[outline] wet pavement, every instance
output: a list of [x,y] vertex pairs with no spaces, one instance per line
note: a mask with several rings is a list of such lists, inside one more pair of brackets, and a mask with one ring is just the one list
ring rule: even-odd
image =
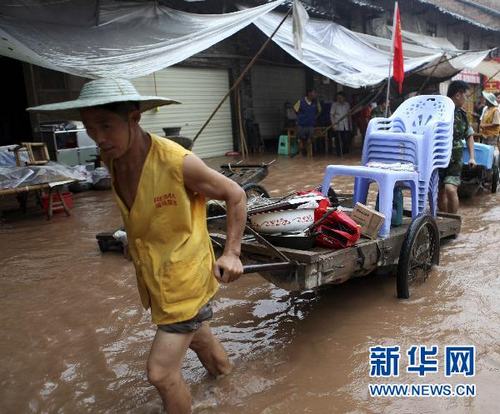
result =
[[[213,328],[237,366],[230,376],[216,380],[209,377],[191,351],[184,366],[184,373],[193,393],[194,412],[226,414],[265,413],[497,413],[500,405],[500,289],[498,248],[500,241],[500,195],[484,193],[463,203],[460,210],[463,217],[462,234],[442,247],[440,265],[410,300],[398,300],[395,295],[395,278],[391,276],[372,276],[313,292],[291,293],[273,286],[257,275],[249,275],[230,285],[222,286],[215,300]],[[75,195],[75,207],[70,218],[59,215],[49,222],[33,207],[27,216],[7,215],[0,225],[0,320],[3,332],[0,341],[0,413],[160,413],[162,405],[156,391],[145,381],[145,363],[155,329],[140,306],[132,265],[117,253],[99,253],[95,239],[96,233],[117,228],[121,221],[110,192],[89,192]],[[399,345],[403,351],[414,344],[433,345],[475,345],[477,349],[475,378],[445,377],[442,370],[421,379],[402,370],[399,378],[377,382],[369,377],[369,346],[378,345]],[[308,159],[280,157],[262,184],[274,195],[319,184],[325,164],[339,161],[336,157]],[[368,392],[368,383],[476,383],[476,398],[370,398]],[[335,188],[344,192],[352,189],[352,183],[344,179]],[[213,166],[221,160],[210,160]]]

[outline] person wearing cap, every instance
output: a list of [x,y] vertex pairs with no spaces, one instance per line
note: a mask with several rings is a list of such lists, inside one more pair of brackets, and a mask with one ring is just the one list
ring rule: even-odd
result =
[[466,100],[466,96],[469,86],[466,82],[457,80],[450,83],[448,89],[447,96],[455,103],[452,150],[450,160],[448,167],[439,170],[439,184],[438,207],[443,212],[456,214],[459,206],[458,189],[461,182],[461,175],[463,164],[463,145],[462,140],[466,141],[470,157],[469,160],[469,165],[474,166],[476,165],[474,149],[473,129],[470,127],[466,113],[463,108]]
[[483,143],[495,146],[497,146],[499,142],[498,143],[500,132],[500,112],[498,108],[498,104],[496,96],[492,93],[484,91],[482,93],[486,101],[486,107],[481,118],[480,128],[480,132],[483,136]]
[[[168,413],[191,413],[191,395],[181,373],[182,362],[189,347],[194,350],[207,370],[213,375],[228,374],[232,367],[224,348],[211,331],[208,322],[212,315],[210,303],[218,288],[218,282],[232,282],[242,274],[243,268],[239,257],[241,240],[246,219],[246,199],[244,191],[234,182],[208,167],[195,155],[174,142],[145,131],[140,127],[141,112],[164,105],[179,103],[167,98],[140,95],[128,80],[104,78],[92,81],[84,85],[77,100],[28,108],[29,111],[51,112],[60,117],[82,120],[90,137],[96,142],[112,176],[114,194],[127,231],[129,252],[136,270],[138,289],[143,307],[151,309],[152,322],[158,326],[147,363],[148,380],[158,389]],[[222,200],[227,204],[227,241],[222,255],[216,261],[206,225],[206,198]]]

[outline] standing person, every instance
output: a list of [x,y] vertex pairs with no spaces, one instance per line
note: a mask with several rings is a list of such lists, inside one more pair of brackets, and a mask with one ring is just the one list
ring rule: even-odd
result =
[[483,112],[483,111],[486,106],[486,102],[484,97],[480,96],[479,100],[475,103],[473,110],[473,117],[477,125],[477,130],[479,131],[480,122]]
[[330,120],[334,134],[336,153],[339,157],[345,154],[349,153],[351,144],[352,119],[349,113],[350,109],[350,105],[346,100],[343,92],[337,92],[336,101],[332,103],[330,114]]
[[314,128],[316,124],[316,120],[321,111],[321,106],[317,98],[317,92],[313,89],[308,89],[305,96],[296,102],[294,106],[294,109],[297,114],[297,136],[299,144],[299,148],[303,156],[307,155],[307,149],[312,145],[312,141],[314,134]]
[[483,91],[483,96],[486,101],[486,108],[481,119],[480,128],[480,132],[483,136],[483,143],[490,145],[497,146],[498,144],[500,132],[500,113],[498,107],[498,103],[496,97],[493,93],[490,93]]
[[[371,111],[372,109],[370,105],[364,105],[355,112],[352,117],[353,123],[355,126],[354,130],[354,134],[356,134],[358,129],[363,144],[364,144],[364,140],[369,121],[371,118]],[[359,105],[355,102],[353,102],[353,107]]]
[[462,140],[466,140],[470,156],[469,161],[469,165],[476,166],[474,148],[473,130],[469,124],[466,113],[463,108],[466,100],[466,94],[469,88],[468,84],[462,81],[452,81],[448,88],[447,96],[452,99],[455,105],[452,150],[450,161],[447,168],[439,170],[440,185],[438,202],[439,210],[448,213],[456,214],[459,206],[458,191],[458,187],[461,181],[461,176],[463,161],[463,147]]
[[[152,322],[158,326],[147,363],[147,378],[158,390],[168,413],[182,414],[191,412],[191,394],[181,374],[182,362],[188,349],[192,349],[209,372],[214,375],[228,374],[232,367],[224,348],[211,331],[208,321],[212,316],[210,302],[218,289],[218,281],[229,282],[236,280],[242,273],[242,265],[239,257],[241,240],[246,219],[246,200],[244,191],[234,182],[208,167],[196,156],[176,143],[143,130],[139,124],[141,112],[175,102],[167,98],[140,95],[129,81],[109,78],[92,81],[84,85],[77,100],[40,106],[27,110],[47,112],[58,112],[57,116],[82,120],[90,137],[96,142],[113,177],[113,191],[124,222],[129,241],[128,248],[136,269],[138,289],[143,307],[151,309]],[[227,207],[227,240],[223,254],[219,259],[215,259],[206,224],[206,198],[224,200]]]

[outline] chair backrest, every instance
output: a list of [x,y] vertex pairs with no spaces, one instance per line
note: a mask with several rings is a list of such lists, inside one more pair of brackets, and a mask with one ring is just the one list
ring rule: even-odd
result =
[[423,95],[411,98],[402,103],[390,118],[375,118],[370,121],[363,149],[362,162],[365,166],[368,162],[409,162],[415,165],[416,169],[428,177],[433,169],[447,167],[451,153],[455,104],[450,98],[437,95]]
[[404,125],[405,132],[413,134],[424,134],[429,124],[433,124],[436,122],[453,125],[455,105],[451,99],[447,97],[438,95],[420,95],[405,100],[395,111],[391,118],[400,120]]

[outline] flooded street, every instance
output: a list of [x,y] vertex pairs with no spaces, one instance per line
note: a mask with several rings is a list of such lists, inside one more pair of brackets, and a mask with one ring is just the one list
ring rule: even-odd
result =
[[[314,292],[291,293],[273,286],[258,275],[243,276],[238,282],[221,287],[214,303],[215,316],[212,325],[237,367],[230,376],[214,380],[208,375],[190,350],[183,373],[191,386],[195,413],[239,414],[336,413],[498,413],[500,405],[500,257],[500,194],[483,193],[461,204],[462,230],[460,236],[442,245],[440,265],[410,300],[397,300],[395,292],[395,277],[379,275],[362,278]],[[116,253],[100,254],[95,238],[96,233],[113,230],[122,224],[110,191],[75,194],[75,207],[70,218],[58,214],[50,223],[32,206],[33,214],[6,218],[0,225],[0,320],[3,332],[0,341],[0,413],[161,413],[161,399],[145,379],[145,364],[155,329],[140,305],[132,264]],[[443,371],[421,378],[402,369],[400,377],[383,381],[369,378],[369,346],[379,345],[400,345],[403,354],[411,345],[438,345],[441,351],[447,345],[476,345],[476,377],[465,379],[461,376],[446,378]],[[280,157],[262,184],[274,195],[320,184],[325,164],[339,162],[337,158],[304,159]],[[370,398],[367,385],[374,382],[423,383],[474,383],[477,387],[476,398]],[[352,192],[352,182],[345,180],[335,190]]]

